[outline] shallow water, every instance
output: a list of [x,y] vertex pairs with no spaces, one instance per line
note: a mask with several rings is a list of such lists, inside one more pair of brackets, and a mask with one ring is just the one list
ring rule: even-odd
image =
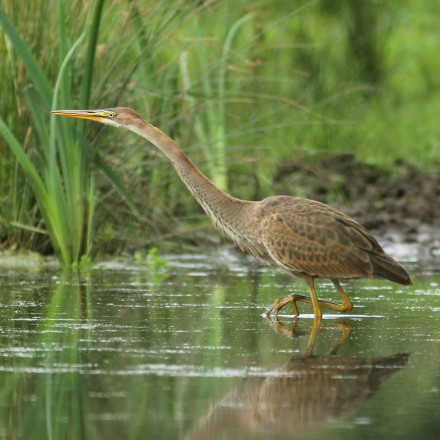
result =
[[[29,439],[314,439],[440,439],[440,278],[434,262],[421,268],[409,256],[399,255],[412,275],[414,286],[407,287],[376,280],[346,283],[347,291],[355,306],[349,315],[327,314],[321,323],[314,321],[309,305],[300,304],[301,317],[295,321],[287,307],[280,315],[280,322],[269,321],[260,315],[275,297],[288,293],[305,291],[305,285],[280,271],[255,265],[226,252],[211,255],[170,255],[166,267],[135,265],[125,261],[101,264],[91,270],[77,274],[63,273],[56,269],[0,263],[0,438]],[[319,296],[337,300],[331,284],[322,280],[319,284]]]

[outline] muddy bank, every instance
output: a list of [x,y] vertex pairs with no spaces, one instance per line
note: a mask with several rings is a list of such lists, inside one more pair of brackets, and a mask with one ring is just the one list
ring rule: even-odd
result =
[[279,165],[274,180],[274,190],[278,194],[302,195],[334,206],[349,214],[370,230],[390,241],[400,240],[409,243],[419,243],[426,256],[440,256],[440,171],[428,173],[409,164],[402,160],[397,160],[392,173],[371,165],[360,163],[352,154],[340,154],[330,156],[314,157],[310,164],[300,158]]

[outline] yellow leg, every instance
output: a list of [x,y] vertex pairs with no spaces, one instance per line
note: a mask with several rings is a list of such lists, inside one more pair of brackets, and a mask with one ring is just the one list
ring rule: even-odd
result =
[[285,296],[286,297],[277,298],[271,306],[265,313],[269,317],[273,310],[275,318],[278,318],[278,312],[287,304],[291,302],[295,316],[299,316],[299,311],[296,302],[298,301],[308,303],[313,305],[314,314],[316,318],[322,318],[322,312],[320,308],[320,304],[325,305],[325,301],[318,300],[314,287],[313,277],[304,277],[309,289],[311,297],[306,296],[298,294],[293,294]]
[[338,305],[338,309],[332,309],[342,312],[346,312],[352,310],[353,306],[352,302],[350,300],[345,292],[342,288],[337,279],[331,279],[331,280],[338,291],[342,297],[343,301],[343,303]]
[[321,318],[322,316],[322,312],[320,306],[320,302],[317,297],[317,295],[315,291],[313,278],[309,277],[306,277],[305,280],[307,285],[309,289],[311,299],[315,318]]
[[350,300],[336,279],[331,280],[335,287],[342,297],[343,300],[342,304],[335,303],[318,299],[314,287],[313,277],[305,277],[305,280],[309,288],[310,293],[310,297],[298,294],[292,294],[276,299],[269,309],[264,313],[269,317],[273,310],[276,319],[278,316],[278,312],[287,304],[291,302],[295,316],[299,316],[299,311],[296,302],[298,301],[310,304],[312,304],[315,317],[320,318],[322,315],[321,306],[337,312],[346,312],[351,310],[353,306]]

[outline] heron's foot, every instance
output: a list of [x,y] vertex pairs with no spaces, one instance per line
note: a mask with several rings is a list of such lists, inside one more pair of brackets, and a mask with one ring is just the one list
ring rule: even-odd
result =
[[278,313],[286,304],[291,303],[295,316],[299,316],[299,312],[297,304],[297,301],[307,303],[313,305],[314,313],[315,318],[321,318],[322,314],[321,307],[323,307],[337,312],[344,313],[353,309],[353,305],[345,293],[339,285],[340,284],[335,284],[339,291],[343,297],[343,303],[340,304],[329,301],[315,299],[315,304],[312,298],[299,294],[291,294],[281,298],[277,298],[267,311],[265,313],[266,317],[269,317],[273,311],[274,313],[274,318],[278,320]]
[[290,303],[292,304],[293,311],[295,316],[299,316],[299,311],[296,303],[298,300],[312,303],[310,298],[306,296],[298,294],[291,294],[284,297],[277,298],[265,313],[266,317],[270,317],[271,313],[274,312],[275,319],[278,319],[278,314],[281,309],[286,305]]

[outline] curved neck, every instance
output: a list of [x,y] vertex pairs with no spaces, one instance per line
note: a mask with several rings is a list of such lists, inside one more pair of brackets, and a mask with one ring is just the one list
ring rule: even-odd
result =
[[135,123],[127,128],[144,138],[158,148],[170,160],[179,176],[184,183],[211,220],[216,228],[238,245],[242,250],[249,253],[261,261],[273,261],[259,238],[261,234],[259,222],[257,218],[258,202],[245,201],[234,197],[220,190],[205,176],[201,173],[175,142],[160,130],[142,119],[137,119]]
[[147,122],[139,120],[136,125],[132,125],[127,128],[146,139],[160,150],[172,163],[178,175],[215,225],[219,229],[235,241],[236,241],[232,235],[236,234],[240,228],[240,222],[235,222],[234,219],[241,217],[244,213],[240,212],[248,205],[253,203],[235,198],[218,188],[203,174],[198,169],[175,142],[160,130]]

